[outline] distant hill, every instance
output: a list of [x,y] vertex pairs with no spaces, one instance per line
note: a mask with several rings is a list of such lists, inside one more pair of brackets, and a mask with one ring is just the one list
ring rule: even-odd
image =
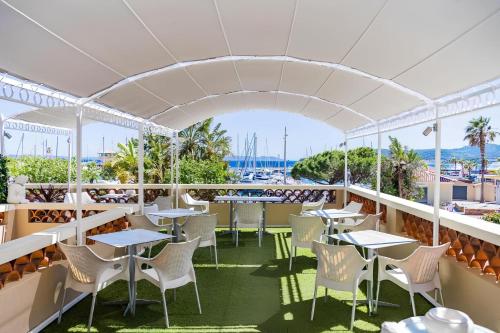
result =
[[[448,149],[442,149],[441,152],[442,160],[446,161],[450,159],[454,156],[461,159],[470,160],[480,160],[480,155],[479,148],[477,147],[464,146],[464,147]],[[496,160],[496,158],[500,157],[500,145],[494,144],[487,144],[486,149],[486,155],[489,160]],[[415,151],[425,160],[434,160],[435,153],[435,149],[416,149]],[[383,153],[385,155],[389,155],[389,150],[384,148]]]

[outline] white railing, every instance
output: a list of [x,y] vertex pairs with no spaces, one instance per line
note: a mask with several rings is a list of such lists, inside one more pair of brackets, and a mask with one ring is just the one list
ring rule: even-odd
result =
[[[440,212],[440,225],[496,245],[500,247],[500,225],[496,224],[476,218],[451,212],[441,209]],[[388,207],[396,209],[427,220],[432,223],[433,219],[434,208],[431,206],[415,202],[390,195],[381,193],[380,198],[380,202]],[[357,186],[351,186],[347,189],[350,192],[375,201],[377,198],[375,191]]]

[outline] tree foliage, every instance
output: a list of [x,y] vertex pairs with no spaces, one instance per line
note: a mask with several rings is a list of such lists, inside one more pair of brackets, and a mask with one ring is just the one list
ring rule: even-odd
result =
[[[324,152],[302,160],[295,164],[291,171],[292,177],[296,179],[305,178],[321,183],[335,184],[344,181],[344,159],[345,155],[343,151],[337,150],[333,150]],[[361,147],[348,151],[348,167],[351,183],[369,183],[373,169],[376,164],[376,153],[373,149],[366,147]]]

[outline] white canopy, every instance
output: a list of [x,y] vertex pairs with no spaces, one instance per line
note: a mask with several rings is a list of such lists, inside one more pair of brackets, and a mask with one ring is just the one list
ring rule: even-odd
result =
[[344,131],[375,123],[422,106],[432,105],[437,99],[500,77],[500,1],[412,0],[314,0],[208,0],[186,1],[96,0],[52,1],[0,0],[0,67],[5,72],[102,104],[174,129],[179,129],[216,114],[247,109],[273,109],[297,113],[323,121]]

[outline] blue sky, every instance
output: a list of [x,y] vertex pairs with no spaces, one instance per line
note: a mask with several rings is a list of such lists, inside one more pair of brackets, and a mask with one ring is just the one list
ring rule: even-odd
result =
[[[238,135],[240,140],[240,151],[242,155],[244,142],[246,135],[252,136],[255,131],[258,139],[258,155],[283,156],[283,141],[284,129],[286,125],[288,134],[287,147],[288,159],[296,159],[304,157],[312,151],[313,154],[336,147],[343,139],[343,134],[338,130],[319,121],[313,120],[297,114],[282,112],[271,112],[264,110],[259,110],[225,114],[215,117],[215,122],[221,122],[228,133],[233,139],[233,153],[237,152],[236,144]],[[105,136],[105,150],[111,150],[115,148],[117,143],[137,135],[136,131],[105,124],[92,124],[84,127],[84,139],[83,152],[84,156],[94,156],[102,150],[102,137]],[[471,118],[481,115],[491,117],[493,126],[500,131],[500,107],[495,107],[473,113],[450,118],[443,120],[443,147],[450,148],[464,146],[463,138],[465,125]],[[383,135],[383,147],[387,147],[389,135],[398,137],[402,143],[412,148],[434,148],[434,135],[424,136],[420,133],[428,125],[424,124],[387,133]],[[55,154],[57,137],[53,135],[45,135],[33,133],[25,133],[23,149],[25,154],[33,154],[36,146],[37,154],[41,154],[43,142],[47,140],[48,146],[52,148],[52,153]],[[15,154],[21,151],[20,143],[22,133],[18,131],[9,131],[13,136],[11,140],[6,140],[6,146],[7,154]],[[24,106],[0,100],[0,108],[3,114],[9,115],[27,109]],[[376,147],[376,135],[351,141],[350,146],[360,146],[364,145]],[[59,137],[58,155],[67,156],[66,138]],[[500,138],[496,142],[500,143]]]

